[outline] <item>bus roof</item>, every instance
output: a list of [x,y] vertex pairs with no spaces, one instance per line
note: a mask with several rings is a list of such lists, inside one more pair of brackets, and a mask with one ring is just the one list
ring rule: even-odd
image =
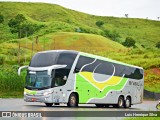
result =
[[36,53],[45,53],[58,52],[60,53],[63,52],[61,53],[66,52],[70,53],[68,52],[73,53],[77,53],[78,55],[78,51],[72,50],[50,50],[46,51],[41,51]]
[[83,56],[94,58],[106,61],[115,63],[123,65],[137,68],[142,69],[144,68],[141,67],[132,65],[118,61],[114,60],[104,57],[100,56],[87,53],[83,52],[81,52],[73,50],[51,50],[47,51],[42,51],[37,53],[44,53],[57,52],[61,53],[65,52],[70,53],[74,53],[78,54],[78,53]]

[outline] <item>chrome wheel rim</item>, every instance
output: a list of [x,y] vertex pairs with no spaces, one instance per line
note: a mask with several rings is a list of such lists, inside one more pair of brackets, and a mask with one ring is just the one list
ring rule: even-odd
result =
[[123,100],[121,98],[119,101],[119,107],[122,107],[123,105]]
[[76,98],[73,96],[71,96],[71,105],[74,106],[76,102]]
[[129,107],[130,105],[130,100],[128,98],[126,101],[126,107]]

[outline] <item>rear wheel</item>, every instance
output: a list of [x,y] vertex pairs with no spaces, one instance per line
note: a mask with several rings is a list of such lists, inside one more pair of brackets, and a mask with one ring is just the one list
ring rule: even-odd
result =
[[131,100],[128,96],[125,101],[124,106],[125,108],[129,108],[131,105]]
[[77,107],[78,105],[78,98],[76,94],[74,93],[72,93],[69,98],[67,105],[69,107]]
[[53,104],[54,103],[45,103],[47,107],[51,107]]
[[117,107],[120,108],[122,108],[124,105],[124,99],[121,95],[118,99]]

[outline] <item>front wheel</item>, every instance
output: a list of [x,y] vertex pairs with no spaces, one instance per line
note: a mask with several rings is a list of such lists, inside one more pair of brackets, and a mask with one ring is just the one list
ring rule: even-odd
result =
[[67,105],[69,107],[77,107],[78,105],[78,99],[76,94],[74,93],[72,93],[69,98]]
[[51,107],[53,104],[54,103],[45,103],[47,107]]
[[160,110],[160,103],[156,105],[156,107],[159,111]]

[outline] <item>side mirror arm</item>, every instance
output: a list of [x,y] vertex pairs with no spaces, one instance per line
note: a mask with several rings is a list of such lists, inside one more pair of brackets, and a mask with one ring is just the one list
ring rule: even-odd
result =
[[67,65],[55,65],[51,66],[48,70],[48,75],[51,75],[53,69],[58,69],[67,67]]
[[23,66],[19,68],[18,70],[18,74],[20,77],[21,70],[25,68],[28,68],[28,66]]

